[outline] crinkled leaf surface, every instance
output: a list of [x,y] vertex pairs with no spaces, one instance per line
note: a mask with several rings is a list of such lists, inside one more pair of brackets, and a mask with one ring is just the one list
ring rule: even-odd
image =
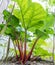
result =
[[[42,20],[45,18],[46,14],[46,13],[43,8],[39,3],[32,2],[31,0],[12,0],[17,2],[19,8],[14,10],[13,14],[18,18],[20,18],[18,19],[22,22],[22,26],[26,27],[26,28],[30,29],[28,30],[33,30],[34,26],[35,28],[39,28],[43,25],[43,21]],[[40,20],[42,21],[40,22],[39,23]],[[28,28],[33,28],[31,29]],[[22,5],[21,6],[21,4],[22,4]]]

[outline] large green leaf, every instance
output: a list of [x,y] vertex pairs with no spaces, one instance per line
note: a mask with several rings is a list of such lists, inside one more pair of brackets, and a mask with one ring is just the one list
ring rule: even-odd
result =
[[44,26],[43,28],[47,29],[51,27],[53,27],[54,22],[54,18],[52,14],[48,14],[46,17],[45,21]]
[[52,54],[50,53],[46,50],[40,47],[36,47],[33,52],[33,54],[38,56],[41,55],[39,56],[44,55],[42,56],[46,55],[44,56],[50,56]]
[[38,22],[29,26],[28,30],[33,32],[34,31],[37,29],[43,28],[44,24],[44,21],[38,21]]
[[[25,26],[26,28],[28,28],[28,29],[31,28],[32,26],[38,28],[38,25],[39,25],[40,28],[42,25],[40,25],[38,23],[41,20],[42,21],[45,17],[46,16],[46,13],[43,8],[39,3],[32,2],[31,0],[13,0],[13,1],[16,1],[18,3],[18,6],[20,8],[16,9],[14,11],[13,13],[18,18],[20,19],[20,21],[22,22],[22,26]],[[23,4],[21,5],[21,4]],[[37,25],[38,24],[38,25]]]
[[47,14],[47,15],[44,21],[44,25],[39,29],[48,33],[46,34],[53,34],[54,32],[53,28],[54,22],[54,18],[52,14]]
[[45,34],[54,34],[54,30],[51,28],[47,28],[49,29],[46,29],[43,31],[47,33]]
[[38,38],[39,36],[43,39],[49,38],[50,33],[52,36],[54,34],[54,30],[52,28],[48,28],[48,29],[41,30],[37,29],[36,30],[34,34],[38,35],[37,36]]
[[55,5],[55,0],[49,0],[49,4],[51,5]]
[[[16,28],[19,26],[20,26],[19,23],[19,19],[13,15],[8,11],[6,10],[3,11],[4,17],[4,18],[6,21],[7,26],[5,31],[4,31],[6,35],[9,35],[13,40],[17,38],[16,37],[18,34],[18,32]],[[2,28],[5,26],[5,25],[2,27]],[[9,15],[11,14],[11,16]],[[0,25],[2,26],[2,24]],[[9,17],[10,17],[10,18],[9,19]]]
[[38,38],[39,36],[44,39],[49,38],[48,34],[45,32],[38,29],[36,29],[35,33],[37,36]]
[[2,29],[3,29],[4,25],[5,24],[0,24],[0,33]]
[[10,25],[8,25],[6,30],[5,31],[5,35],[9,35],[13,41],[14,40],[15,40],[19,34],[19,33],[15,28]]
[[4,15],[4,19],[7,21],[8,25],[13,25],[11,26],[15,27],[19,26],[19,19],[17,18],[13,15],[12,14],[9,21],[6,20],[8,20],[11,13],[9,11],[5,10],[3,12]]
[[[41,39],[40,38],[35,46],[34,50],[33,51],[33,55],[39,56],[40,55],[44,55],[42,56],[46,55],[49,56],[51,54],[48,52],[49,51],[41,47],[43,46],[47,46],[47,42],[45,40]],[[30,45],[29,43],[29,47],[32,48],[33,44],[33,41]]]

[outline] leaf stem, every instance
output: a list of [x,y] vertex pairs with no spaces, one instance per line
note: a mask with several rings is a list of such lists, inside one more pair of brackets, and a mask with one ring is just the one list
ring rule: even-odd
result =
[[25,28],[25,37],[24,48],[24,57],[23,61],[25,61],[26,57],[26,42],[27,30]]
[[31,56],[34,48],[36,44],[40,37],[40,35],[37,39],[36,37],[36,40],[35,40],[31,50],[28,55],[26,61],[29,59],[30,59]]
[[8,40],[7,50],[5,59],[7,62],[8,53],[9,55],[10,43],[10,36]]

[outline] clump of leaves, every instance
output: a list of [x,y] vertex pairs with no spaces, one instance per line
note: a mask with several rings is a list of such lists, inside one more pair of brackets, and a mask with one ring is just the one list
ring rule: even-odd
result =
[[[31,57],[33,50],[34,49],[37,42],[40,38],[45,39],[49,37],[49,34],[48,36],[49,33],[47,35],[47,31],[43,31],[47,29],[46,28],[42,30],[42,28],[45,24],[44,25],[44,20],[46,16],[46,13],[43,8],[39,3],[32,2],[32,0],[13,0],[13,1],[17,2],[18,7],[19,8],[15,9],[14,8],[13,15],[11,15],[11,20],[10,18],[9,22],[7,22],[7,28],[6,27],[5,34],[8,35],[9,35],[14,42],[16,46],[17,47],[19,52],[20,58],[18,58],[18,55],[16,51],[16,56],[17,60],[22,62],[23,64],[27,63],[25,62],[28,61]],[[29,53],[27,55],[27,44],[29,41],[29,43],[33,41],[29,39],[30,37],[34,38],[34,40],[33,45]],[[6,22],[9,16],[10,14],[11,13],[6,10],[5,9],[3,13],[4,15],[4,20],[5,18]],[[29,30],[31,33],[29,34],[28,34]],[[32,33],[34,34],[33,35],[29,35]]]

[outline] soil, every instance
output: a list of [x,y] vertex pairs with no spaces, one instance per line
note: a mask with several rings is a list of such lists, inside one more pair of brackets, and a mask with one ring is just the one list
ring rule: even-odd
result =
[[[25,65],[53,65],[53,63],[52,63],[40,62],[32,61],[34,62],[28,61],[27,62]],[[23,65],[21,64],[14,63],[6,62],[8,63],[2,62],[4,63],[0,63],[0,65]]]
[[[53,62],[52,61],[42,60],[41,58],[37,58],[35,56],[33,60],[33,58],[26,62],[24,65],[53,65]],[[0,65],[23,65],[23,64],[17,61],[15,57],[11,58],[9,56],[8,61],[0,61]]]

